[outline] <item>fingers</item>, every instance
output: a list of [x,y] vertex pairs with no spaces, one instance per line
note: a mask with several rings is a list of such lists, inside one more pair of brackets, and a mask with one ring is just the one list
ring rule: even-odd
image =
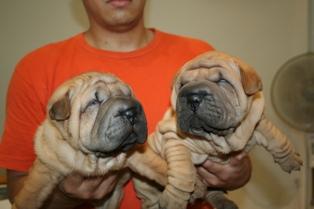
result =
[[66,196],[73,198],[89,200],[94,199],[100,199],[102,198],[113,190],[116,184],[117,180],[117,176],[114,174],[104,176],[90,177],[85,177],[77,173],[73,173],[65,178],[59,185],[59,190],[63,192]]
[[115,187],[117,182],[117,178],[116,175],[110,175],[112,176],[104,177],[103,176],[102,180],[94,192],[92,199],[96,199],[97,200],[101,199],[112,191]]
[[238,166],[242,164],[245,159],[246,161],[246,157],[248,160],[249,158],[246,152],[239,152],[241,153],[236,154],[230,158],[230,164],[234,166]]
[[205,161],[197,170],[198,173],[205,183],[207,185],[211,187],[224,188],[230,190],[238,188],[246,184],[250,178],[251,174],[251,163],[249,158],[246,153],[242,152],[243,153],[238,153],[233,156],[231,156],[228,162],[224,164],[215,162],[210,160]]
[[207,186],[216,188],[223,187],[224,183],[224,181],[220,180],[217,176],[209,172],[208,171],[208,170],[201,166],[197,168],[198,175],[202,177],[202,180]]
[[84,179],[81,183],[77,189],[77,193],[82,195],[81,197],[84,199],[95,199],[94,194],[95,196],[96,191],[97,191],[99,186],[102,182],[103,180],[104,182],[103,177],[86,177],[88,178],[84,178]]
[[63,184],[63,188],[67,188],[71,186],[72,185],[79,186],[82,182],[84,178],[83,176],[77,173],[74,173],[70,175],[65,177],[65,178],[62,183],[63,183],[62,186]]

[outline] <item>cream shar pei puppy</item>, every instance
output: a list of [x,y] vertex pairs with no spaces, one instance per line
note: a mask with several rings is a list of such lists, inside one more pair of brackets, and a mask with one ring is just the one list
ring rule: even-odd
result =
[[155,133],[150,136],[148,140],[150,147],[168,162],[168,183],[163,191],[148,184],[137,186],[137,190],[144,202],[145,208],[165,208],[172,209],[185,208],[188,202],[201,197],[218,209],[233,209],[238,208],[233,202],[225,197],[223,191],[207,189],[197,175],[195,169],[195,165],[201,165],[207,158],[223,163],[227,161],[230,154],[241,151],[248,151],[255,145],[263,146],[272,155],[274,160],[285,171],[299,170],[302,163],[300,157],[286,137],[263,115],[264,107],[264,100],[261,81],[255,70],[239,59],[219,52],[209,52],[199,56],[185,64],[174,80],[172,95],[171,99],[172,107],[168,110],[159,124]]
[[136,144],[143,144],[147,136],[146,119],[141,105],[135,98],[129,86],[111,74],[97,73],[96,72],[79,75],[61,85],[53,94],[49,101],[47,109],[47,118],[37,130],[35,138],[35,150],[37,157],[21,190],[16,197],[13,205],[13,209],[35,209],[40,208],[51,192],[64,177],[74,171],[86,176],[102,176],[114,171],[120,172],[120,177],[116,186],[110,197],[106,198],[97,208],[117,209],[123,194],[122,187],[130,177],[127,167],[138,173],[163,185],[167,183],[167,165],[159,156],[143,147],[132,149]]

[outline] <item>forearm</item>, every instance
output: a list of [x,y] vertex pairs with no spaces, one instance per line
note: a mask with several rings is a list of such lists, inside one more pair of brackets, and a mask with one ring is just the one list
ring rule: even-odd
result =
[[203,179],[205,183],[206,181],[207,186],[217,188],[223,188],[229,190],[233,190],[241,187],[245,185],[249,181],[252,171],[252,167],[250,159],[247,154],[243,152],[244,153],[239,153],[231,157],[230,158],[228,164],[223,164],[219,163],[208,160],[197,168],[198,173]]

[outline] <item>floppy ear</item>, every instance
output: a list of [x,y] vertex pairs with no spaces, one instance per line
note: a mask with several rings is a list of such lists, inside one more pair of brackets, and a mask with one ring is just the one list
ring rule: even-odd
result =
[[52,120],[61,121],[67,120],[70,116],[71,110],[70,98],[69,100],[68,92],[66,95],[54,103],[51,107],[49,111],[49,115]]
[[242,85],[246,94],[249,95],[255,94],[257,92],[262,90],[262,83],[261,79],[255,70],[250,66],[240,61],[238,64],[239,64],[240,71],[241,75],[241,79]]
[[171,100],[171,102],[170,100],[173,109],[176,110],[176,103],[177,97],[178,81],[179,83],[178,78],[181,71],[179,72],[177,72],[172,82]]

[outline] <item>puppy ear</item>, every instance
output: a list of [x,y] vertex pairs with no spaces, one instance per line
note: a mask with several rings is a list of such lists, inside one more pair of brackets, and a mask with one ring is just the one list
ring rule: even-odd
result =
[[172,86],[171,99],[171,105],[174,110],[176,110],[176,106],[177,94],[177,90],[179,89],[178,85],[180,85],[179,82],[178,78],[180,73],[181,72],[177,72],[172,82]]
[[66,95],[54,103],[51,107],[49,111],[49,115],[52,120],[60,121],[64,121],[68,119],[70,117],[71,109],[70,98],[69,100],[68,92]]
[[261,79],[255,70],[250,66],[243,62],[238,60],[238,64],[240,69],[241,79],[242,85],[246,94],[248,95],[252,95],[256,93],[257,92],[262,90],[262,83]]

